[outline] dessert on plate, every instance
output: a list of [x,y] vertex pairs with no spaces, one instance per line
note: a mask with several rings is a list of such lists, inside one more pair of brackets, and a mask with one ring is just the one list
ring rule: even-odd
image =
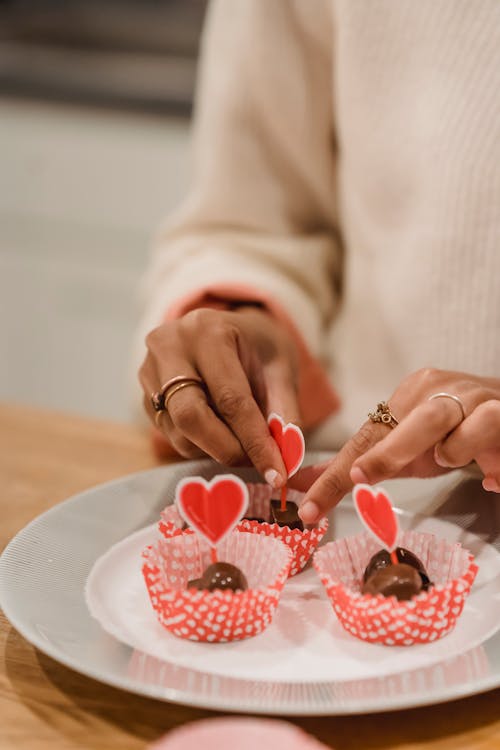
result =
[[[244,516],[236,526],[237,530],[277,538],[289,546],[292,552],[292,562],[289,575],[292,576],[300,572],[308,562],[328,528],[328,521],[325,517],[317,524],[304,526],[297,513],[304,494],[286,487],[278,495],[269,485],[262,483],[248,483],[247,487],[248,493],[248,507]],[[289,478],[300,468],[304,457],[304,439],[300,430],[296,425],[284,423],[279,415],[271,414],[268,420],[271,432],[281,451]],[[162,510],[158,529],[167,538],[184,533],[193,533],[174,504]]]
[[275,538],[238,532],[233,530],[248,506],[248,491],[246,486],[237,476],[221,475],[208,482],[200,477],[189,477],[179,482],[176,492],[176,506],[180,516],[193,527],[193,533],[179,533],[167,538],[162,538],[144,550],[143,574],[152,605],[161,624],[176,636],[195,641],[220,642],[239,640],[258,635],[269,625],[276,609],[283,586],[288,576],[292,554],[287,546]]
[[353,491],[355,506],[367,531],[356,536],[328,543],[315,553],[313,562],[337,616],[344,629],[356,637],[369,642],[387,645],[410,645],[435,641],[452,631],[460,615],[478,569],[471,553],[459,544],[436,538],[436,535],[410,530],[400,532],[397,519],[387,494],[381,489],[358,484]]

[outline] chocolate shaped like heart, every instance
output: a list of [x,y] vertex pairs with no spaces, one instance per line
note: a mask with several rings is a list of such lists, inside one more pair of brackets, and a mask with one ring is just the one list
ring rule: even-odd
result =
[[176,489],[176,502],[179,513],[189,525],[213,547],[222,541],[232,530],[244,515],[248,506],[248,490],[243,481],[234,475],[219,475],[208,481],[200,477],[187,477],[179,482]]

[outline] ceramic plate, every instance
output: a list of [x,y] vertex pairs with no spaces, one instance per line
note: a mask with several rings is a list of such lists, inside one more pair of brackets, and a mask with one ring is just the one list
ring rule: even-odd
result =
[[[364,644],[342,632],[312,570],[307,570],[287,583],[274,622],[264,634],[244,642],[218,645],[188,643],[171,636],[156,623],[140,578],[140,550],[157,535],[154,525],[161,509],[173,499],[176,482],[187,474],[200,474],[208,478],[222,470],[209,461],[172,465],[126,477],[81,493],[35,519],[12,540],[0,560],[0,603],[10,621],[29,642],[66,666],[106,683],[144,695],[188,705],[231,711],[274,714],[309,715],[360,713],[396,709],[445,701],[500,686],[500,566],[500,554],[494,545],[463,529],[478,517],[474,494],[481,495],[479,482],[466,483],[470,512],[454,514],[452,521],[400,512],[401,526],[421,529],[464,544],[475,554],[481,568],[463,614],[454,632],[437,643],[404,649]],[[359,533],[360,524],[348,498],[332,514],[329,538]],[[443,484],[418,479],[386,483],[395,501],[404,493],[406,501],[423,493],[443,492]],[[252,469],[237,471],[247,482],[257,479]],[[84,597],[87,579],[89,603],[98,620],[91,616]]]

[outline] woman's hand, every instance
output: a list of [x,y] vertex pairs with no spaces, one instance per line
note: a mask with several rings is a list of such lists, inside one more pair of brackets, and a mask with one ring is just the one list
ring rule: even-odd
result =
[[[432,369],[423,369],[411,375],[402,382],[389,399],[390,411],[400,423],[393,429],[385,424],[367,420],[330,463],[306,470],[297,475],[296,485],[314,482],[306,494],[299,513],[305,523],[313,523],[338,503],[354,484],[362,482],[372,484],[389,478],[406,476],[431,477],[476,461],[484,473],[483,488],[500,493],[500,379]],[[463,404],[465,419],[460,404],[447,397],[429,398],[435,394],[443,392],[457,396]]]
[[278,447],[270,435],[266,419],[268,412],[276,411],[292,421],[299,422],[296,388],[296,353],[293,341],[283,326],[261,309],[248,306],[231,312],[202,309],[195,310],[177,320],[165,323],[151,332],[146,338],[147,354],[139,373],[139,378],[143,388],[145,409],[153,421],[155,416],[150,396],[176,375],[202,378],[205,390],[195,386],[184,388],[173,394],[168,403],[168,411],[162,414],[159,427],[176,452],[183,457],[192,458],[207,454],[222,464],[238,464],[250,460],[271,485],[279,488],[286,480],[286,471]]

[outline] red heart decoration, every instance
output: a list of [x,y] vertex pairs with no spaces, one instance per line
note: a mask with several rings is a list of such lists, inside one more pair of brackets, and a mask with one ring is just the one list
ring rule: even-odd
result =
[[362,522],[370,533],[390,552],[395,549],[399,529],[398,521],[389,498],[382,489],[374,490],[371,486],[364,484],[359,484],[354,487],[353,492],[355,507]]
[[236,525],[244,515],[247,509],[249,496],[247,488],[243,481],[234,475],[219,475],[208,481],[200,477],[188,477],[180,481],[176,488],[176,503],[180,514],[189,525],[212,546],[217,545]]
[[272,436],[278,445],[289,477],[296,473],[300,467],[304,459],[305,449],[305,442],[302,432],[299,427],[292,423],[285,424],[283,419],[279,415],[272,413],[268,419],[268,423],[270,430]]

